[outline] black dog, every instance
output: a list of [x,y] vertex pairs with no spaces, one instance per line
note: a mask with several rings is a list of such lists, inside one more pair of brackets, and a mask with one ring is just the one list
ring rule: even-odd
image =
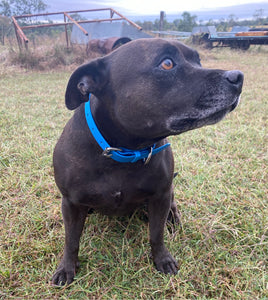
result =
[[59,285],[72,283],[78,264],[79,241],[89,208],[102,213],[120,215],[130,213],[146,203],[148,208],[150,239],[153,260],[157,270],[164,273],[177,274],[178,265],[165,246],[163,239],[164,226],[170,211],[177,222],[178,216],[173,197],[172,181],[173,177],[173,156],[166,137],[218,122],[238,105],[243,82],[243,74],[238,71],[226,71],[214,69],[205,69],[201,67],[199,56],[196,51],[178,42],[159,39],[141,39],[122,46],[107,56],[95,60],[78,68],[71,76],[66,91],[66,105],[68,109],[76,109],[73,116],[66,126],[55,148],[54,155],[55,180],[63,196],[62,203],[62,210],[65,228],[65,245],[63,258],[52,279],[53,283]]

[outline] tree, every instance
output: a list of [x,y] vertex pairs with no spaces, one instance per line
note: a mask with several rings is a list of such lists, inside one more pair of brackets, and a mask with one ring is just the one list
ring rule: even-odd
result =
[[69,15],[76,21],[87,20],[87,18],[83,17],[79,14],[78,13],[74,13]]
[[264,11],[263,9],[259,9],[257,10],[256,10],[253,16],[256,21],[257,21],[257,25],[262,25],[263,23],[263,19]]
[[238,19],[234,14],[230,14],[228,17],[228,23],[229,27],[232,27],[237,25],[237,21]]
[[10,1],[8,1],[2,0],[0,3],[0,14],[2,14],[4,16],[11,16],[12,14],[11,9],[11,5]]
[[38,13],[45,10],[47,6],[42,0],[1,0],[0,3],[0,14],[10,17],[10,16],[15,15],[31,14]]
[[183,12],[182,17],[182,19],[178,19],[173,22],[174,24],[177,28],[177,30],[182,31],[188,32],[192,31],[193,27],[197,25],[196,22],[197,16],[193,15],[192,15],[188,12]]

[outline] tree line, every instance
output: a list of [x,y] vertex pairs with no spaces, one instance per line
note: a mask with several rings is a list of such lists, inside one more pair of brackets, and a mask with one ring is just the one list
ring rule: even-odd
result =
[[[227,31],[231,28],[235,26],[257,26],[268,25],[268,17],[263,16],[264,9],[260,9],[255,11],[251,20],[240,20],[233,14],[229,15],[227,19],[214,20],[212,19],[206,22],[202,21],[197,21],[197,15],[192,15],[188,12],[183,12],[180,18],[176,19],[172,22],[168,22],[165,16],[162,26],[162,30],[168,31],[172,31],[191,32],[194,27],[202,25],[203,26],[215,26],[218,31]],[[136,23],[144,29],[142,30],[151,31],[156,31],[160,30],[160,20],[156,18],[155,22],[147,21],[142,22],[138,21]]]

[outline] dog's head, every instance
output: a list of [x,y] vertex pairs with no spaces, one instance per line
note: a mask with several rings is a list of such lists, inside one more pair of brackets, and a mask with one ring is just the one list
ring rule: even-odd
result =
[[200,127],[218,122],[229,112],[233,110],[238,104],[243,82],[243,74],[239,71],[229,71],[202,68],[198,53],[194,50],[176,41],[170,41],[159,39],[141,39],[130,42],[108,55],[93,61],[78,68],[72,75],[69,81],[66,92],[66,104],[69,109],[74,109],[87,100],[89,93],[93,93],[104,108],[112,114],[112,119],[117,121],[126,133],[145,138],[156,139],[177,134]]

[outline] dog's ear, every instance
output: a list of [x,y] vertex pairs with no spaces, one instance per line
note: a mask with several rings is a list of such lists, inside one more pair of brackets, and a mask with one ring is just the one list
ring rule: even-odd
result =
[[70,78],[66,89],[65,98],[65,104],[68,109],[72,110],[80,106],[81,103],[88,101],[89,93],[92,93],[98,95],[103,87],[107,81],[108,77],[108,68],[104,58],[100,58],[93,61],[87,64],[82,65],[74,71]]

